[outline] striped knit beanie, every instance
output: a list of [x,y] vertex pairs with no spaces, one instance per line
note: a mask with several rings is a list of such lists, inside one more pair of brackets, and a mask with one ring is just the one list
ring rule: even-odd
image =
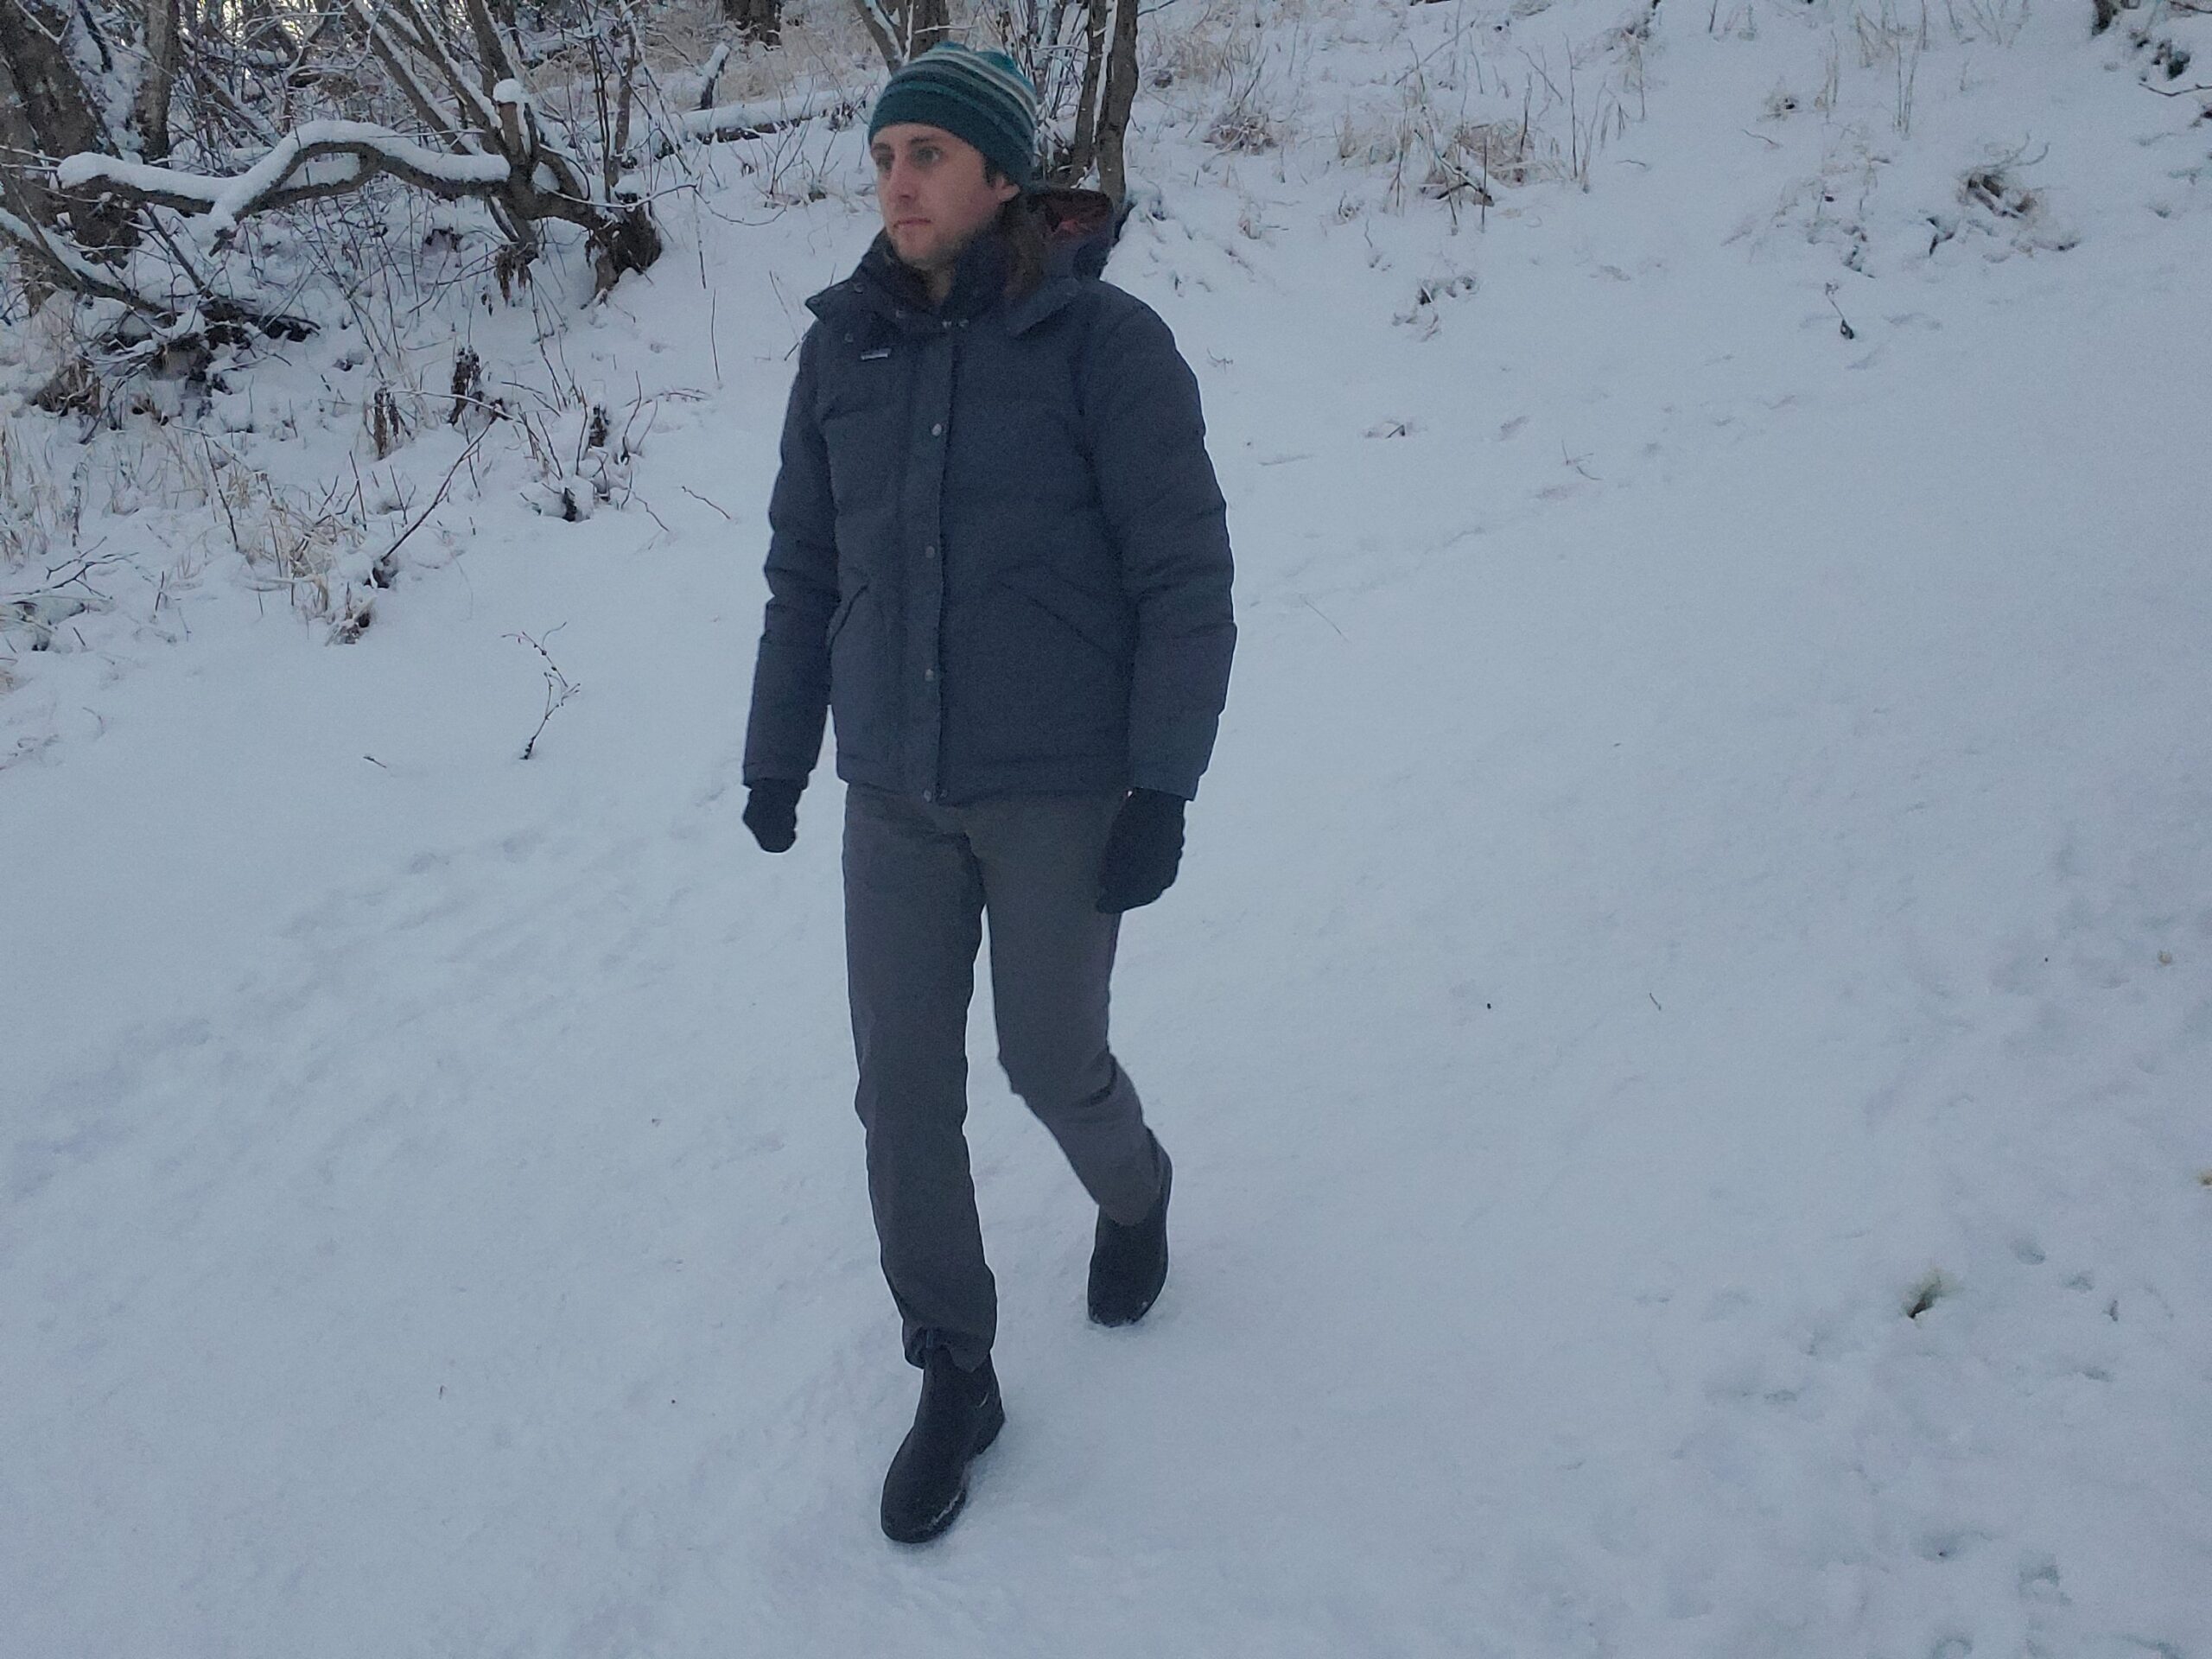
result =
[[868,128],[870,140],[885,126],[908,122],[938,127],[969,142],[1014,183],[1027,186],[1034,167],[1037,111],[1034,88],[1009,56],[996,51],[980,51],[947,41],[920,54],[893,73],[875,104]]

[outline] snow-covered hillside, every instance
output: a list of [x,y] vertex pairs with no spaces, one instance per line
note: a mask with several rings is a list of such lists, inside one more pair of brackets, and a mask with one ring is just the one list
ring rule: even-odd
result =
[[[760,606],[764,505],[804,296],[849,266],[872,228],[857,131],[702,152],[699,189],[668,199],[669,256],[594,309],[580,257],[518,304],[360,312],[173,420],[95,436],[10,402],[4,433],[12,600],[0,656],[0,1652],[29,1656],[2212,1656],[2212,122],[2202,119],[2212,20],[2162,0],[2093,35],[2091,1],[1439,3],[1173,3],[1150,13],[1133,217],[1108,273],[1165,315],[1200,376],[1239,556],[1240,659],[1181,883],[1125,930],[1116,1039],[1178,1163],[1175,1271],[1157,1312],[1133,1332],[1085,1325],[1084,1196],[997,1077],[979,1006],[972,1141],[1001,1292],[1008,1427],[944,1543],[900,1554],[876,1533],[875,1489],[913,1402],[869,1227],[842,1000],[835,784],[817,780],[792,855],[766,858],[739,825],[738,747]],[[531,427],[444,418],[461,343]],[[408,441],[377,458],[371,390],[404,364]],[[611,499],[579,523],[556,512],[561,480],[608,467]],[[52,367],[30,324],[0,334],[18,392]],[[329,568],[275,589],[283,548],[321,534]],[[329,643],[349,586],[374,612],[355,644]],[[582,448],[594,400],[632,442]]]

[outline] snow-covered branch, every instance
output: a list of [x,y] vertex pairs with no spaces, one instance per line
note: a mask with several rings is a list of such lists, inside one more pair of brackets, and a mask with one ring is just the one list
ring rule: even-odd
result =
[[683,113],[674,124],[655,123],[645,144],[648,155],[654,158],[669,154],[688,143],[728,143],[768,136],[811,120],[849,118],[858,114],[862,105],[848,92],[827,89],[799,99],[780,97],[738,101]]
[[796,104],[787,99],[775,98],[739,101],[686,113],[680,126],[684,137],[696,142],[724,142],[772,133],[811,119],[856,113],[860,105],[847,93],[830,91]]
[[[128,267],[91,260],[64,237],[0,208],[0,235],[61,286],[77,293],[113,302],[130,311],[188,331],[207,324],[249,327],[278,338],[303,339],[314,333],[314,326],[304,319],[283,314],[275,301],[258,295],[242,295],[210,283],[199,274],[157,265],[150,271],[137,268],[156,256],[141,251]],[[148,279],[170,279],[167,289],[149,286]],[[191,297],[181,296],[179,288],[190,289]]]
[[[184,216],[201,251],[226,253],[247,218],[358,191],[383,175],[445,200],[483,200],[507,243],[496,266],[505,292],[538,254],[543,220],[567,221],[585,230],[600,289],[652,263],[662,247],[647,205],[613,190],[642,51],[632,31],[627,59],[599,67],[602,131],[596,145],[544,119],[523,78],[522,51],[494,0],[331,0],[311,40],[334,22],[383,71],[363,81],[392,113],[381,119],[289,119],[289,96],[229,111],[181,167],[154,137],[168,132],[165,100],[116,81],[112,100],[146,135],[135,143],[120,117],[103,122],[91,86],[46,35],[46,0],[0,0],[0,63],[36,63],[41,78],[79,91],[83,109],[10,143],[13,154],[66,157],[50,169],[12,162],[0,171],[7,214],[0,235],[59,285],[160,317],[165,327],[233,307],[217,263],[200,257],[149,208]],[[233,98],[212,78],[183,75],[173,84],[190,92],[197,118]],[[169,21],[177,0],[143,0]],[[237,148],[232,141],[258,130],[265,142]],[[276,42],[256,42],[270,71]],[[286,86],[299,60],[284,59]]]
[[234,234],[240,220],[252,214],[357,189],[378,173],[390,173],[418,188],[448,199],[484,195],[510,179],[510,162],[497,155],[441,153],[383,126],[353,121],[327,120],[308,123],[289,134],[246,171],[233,176],[208,176],[94,153],[67,157],[56,168],[56,181],[66,189],[105,188],[143,202],[204,217],[205,232],[218,245]]
[[66,240],[0,207],[0,235],[48,268],[74,289],[127,302],[132,297],[129,290],[117,281],[115,270],[88,259]]

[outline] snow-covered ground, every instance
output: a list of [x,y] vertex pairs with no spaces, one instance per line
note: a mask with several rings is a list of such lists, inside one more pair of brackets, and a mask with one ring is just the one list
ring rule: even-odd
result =
[[[876,1533],[875,1489],[912,1403],[868,1221],[842,997],[834,783],[817,781],[790,856],[760,855],[739,823],[738,747],[761,597],[762,511],[801,298],[850,264],[869,234],[856,134],[827,141],[828,200],[775,210],[726,149],[700,196],[671,199],[669,257],[588,315],[548,275],[542,350],[527,307],[461,314],[493,382],[557,428],[572,385],[645,434],[619,502],[575,524],[531,510],[526,447],[430,420],[385,461],[362,435],[359,325],[235,379],[206,429],[308,499],[360,475],[365,562],[454,478],[354,645],[248,584],[220,512],[185,499],[200,441],[152,429],[133,481],[90,480],[104,606],[57,622],[56,650],[0,655],[0,864],[9,885],[0,998],[0,1651],[27,1656],[2212,1656],[2212,506],[2203,478],[2212,413],[2212,122],[2139,84],[2160,40],[2212,49],[2201,14],[2145,9],[2092,40],[2088,3],[1891,15],[1786,0],[1624,15],[1617,3],[1268,6],[1268,23],[1162,9],[1135,158],[1147,194],[1109,271],[1168,317],[1202,380],[1240,559],[1241,657],[1182,883],[1126,930],[1117,1040],[1179,1164],[1174,1276],[1143,1326],[1107,1334],[1082,1319],[1083,1195],[997,1077],[979,1006],[973,1141],[1001,1288],[1009,1427],[943,1544],[898,1553]],[[1418,135],[1528,110],[1541,165],[1491,205],[1427,196]],[[74,432],[10,412],[17,502],[54,501]],[[421,345],[422,377],[442,391],[452,337]],[[544,664],[582,689],[545,721]]]

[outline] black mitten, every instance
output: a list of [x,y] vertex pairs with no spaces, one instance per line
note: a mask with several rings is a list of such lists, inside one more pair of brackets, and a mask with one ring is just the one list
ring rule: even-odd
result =
[[1159,898],[1174,881],[1183,847],[1185,800],[1169,793],[1141,788],[1133,791],[1123,802],[1112,825],[1103,861],[1096,909],[1103,913],[1118,913],[1149,904]]
[[796,842],[796,809],[804,785],[779,779],[764,779],[749,786],[747,802],[741,818],[763,850],[775,855],[787,850]]

